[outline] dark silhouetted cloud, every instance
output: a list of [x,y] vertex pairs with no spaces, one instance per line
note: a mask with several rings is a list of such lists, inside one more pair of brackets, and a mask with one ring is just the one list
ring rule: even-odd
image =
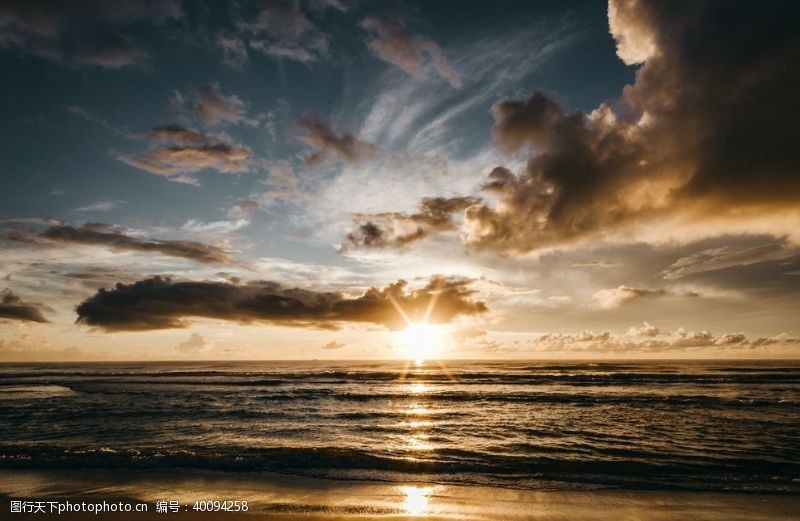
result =
[[46,323],[50,322],[44,316],[44,312],[52,311],[52,309],[45,305],[40,303],[33,303],[24,301],[17,295],[7,288],[0,293],[0,319]]
[[484,303],[473,299],[469,279],[434,277],[421,289],[409,290],[405,281],[400,280],[384,288],[370,288],[357,297],[335,292],[319,292],[296,288],[287,288],[276,282],[260,281],[239,285],[228,282],[208,282],[176,281],[162,277],[155,277],[130,284],[119,283],[111,290],[100,290],[77,307],[78,322],[110,331],[137,331],[187,327],[187,318],[194,317],[232,321],[242,323],[265,323],[285,326],[336,329],[342,323],[376,324],[392,329],[404,328],[406,322],[395,306],[399,307],[414,322],[424,318],[432,299],[436,299],[427,320],[431,323],[447,323],[459,316],[483,313],[487,308]]

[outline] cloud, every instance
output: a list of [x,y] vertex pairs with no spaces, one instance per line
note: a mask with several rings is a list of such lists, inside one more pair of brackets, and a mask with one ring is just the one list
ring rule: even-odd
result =
[[363,141],[347,133],[337,135],[327,123],[314,117],[306,117],[300,122],[300,126],[306,133],[303,137],[304,142],[315,149],[315,152],[307,154],[302,157],[305,164],[311,166],[322,164],[338,159],[351,164],[355,164],[377,156],[380,152],[380,148],[374,144]]
[[40,303],[33,303],[24,301],[17,295],[7,288],[0,292],[0,320],[12,320],[45,323],[50,322],[44,316],[43,312],[52,311],[52,309],[45,305]]
[[449,66],[440,47],[430,39],[410,32],[400,24],[387,18],[379,18],[369,17],[362,21],[361,26],[371,34],[367,42],[368,46],[378,57],[403,69],[414,76],[422,73],[427,63],[431,63],[438,74],[456,88],[460,88],[463,83],[459,74]]
[[345,252],[351,248],[394,248],[401,247],[434,233],[455,229],[456,225],[454,218],[455,213],[477,203],[478,199],[470,197],[432,197],[422,199],[419,213],[409,214],[396,212],[377,214],[359,214],[354,217],[359,226],[356,231],[349,233],[340,251]]
[[242,173],[250,171],[253,158],[253,152],[247,147],[230,143],[218,137],[207,135],[200,131],[177,125],[154,127],[147,135],[154,141],[149,151],[133,156],[119,154],[117,159],[129,165],[156,175],[162,176],[173,182],[197,185],[196,173],[206,169],[213,169],[221,173]]
[[181,228],[194,233],[226,234],[243,228],[249,225],[251,216],[260,206],[258,202],[248,199],[241,199],[226,212],[227,220],[204,222],[193,219],[189,219]]
[[13,241],[45,247],[53,247],[65,244],[76,244],[106,247],[113,252],[133,251],[147,253],[153,253],[192,260],[198,263],[235,265],[240,263],[230,253],[218,247],[194,241],[152,239],[135,237],[127,234],[124,230],[106,223],[85,223],[81,228],[60,224],[51,226],[38,233],[27,231],[17,231],[6,237]]
[[232,220],[225,220],[206,222],[193,219],[188,220],[181,228],[194,233],[215,234],[227,234],[242,229],[250,224],[249,219],[241,218]]
[[800,108],[792,86],[800,83],[800,72],[794,65],[800,58],[800,41],[790,20],[797,16],[797,5],[789,2],[746,11],[738,2],[702,3],[662,3],[643,0],[611,0],[609,11],[610,25],[623,61],[640,64],[634,84],[626,87],[619,98],[588,113],[567,111],[547,93],[537,92],[524,99],[502,99],[493,105],[495,146],[510,156],[526,159],[525,166],[515,171],[502,165],[493,169],[482,187],[486,200],[466,209],[461,239],[471,249],[520,254],[589,239],[607,237],[656,242],[672,239],[687,240],[730,233],[767,233],[800,241],[800,179],[796,174],[798,161],[793,114]]
[[322,349],[327,350],[335,350],[340,349],[345,347],[346,345],[344,342],[332,340],[322,346]]
[[192,333],[188,339],[177,346],[177,351],[184,354],[192,354],[203,350],[209,345],[203,336],[197,333]]
[[800,339],[782,333],[771,337],[752,337],[740,332],[723,333],[715,335],[708,331],[686,331],[683,327],[672,331],[662,330],[644,321],[643,326],[631,327],[625,334],[617,334],[610,331],[595,332],[586,330],[576,334],[562,334],[550,333],[528,340],[524,350],[541,353],[546,352],[595,354],[658,353],[717,350],[722,352],[731,350],[742,351],[755,351],[760,348],[771,346],[794,348],[800,344]]
[[287,201],[296,202],[307,197],[307,194],[299,189],[300,179],[294,170],[290,162],[286,160],[280,160],[270,164],[268,168],[270,176],[262,182],[268,187],[266,191],[261,194],[260,199],[265,205],[269,205],[277,201]]
[[177,125],[165,125],[152,128],[147,135],[151,138],[164,141],[173,141],[179,143],[203,143],[207,142],[209,138],[202,132],[198,130]]
[[216,41],[218,47],[223,51],[223,63],[228,66],[234,69],[241,69],[249,60],[245,42],[237,36],[229,34],[219,34]]
[[679,293],[664,289],[659,289],[655,290],[633,287],[625,285],[621,285],[615,288],[602,289],[594,293],[591,298],[591,302],[592,306],[600,309],[613,309],[618,308],[635,300],[643,298],[658,298],[674,296],[693,297],[699,296],[699,294],[694,292],[685,292]]
[[126,203],[126,201],[118,200],[111,200],[109,201],[102,201],[77,208],[76,207],[75,212],[108,212],[117,208],[121,205]]
[[250,48],[271,56],[281,59],[287,59],[302,62],[312,62],[328,52],[328,38],[314,23],[309,20],[301,10],[299,2],[295,0],[276,0],[267,3],[254,17],[245,22],[240,23],[238,28],[242,34],[247,35]]
[[246,117],[247,103],[234,94],[223,94],[218,83],[197,84],[188,89],[188,96],[175,91],[171,100],[172,107],[177,110],[186,112],[197,117],[207,126],[214,126],[223,123],[245,123],[254,125],[259,122]]
[[340,12],[346,12],[350,9],[347,1],[339,0],[312,0],[311,4],[318,8],[325,9],[330,8]]
[[145,66],[149,59],[149,53],[138,45],[122,31],[129,25],[147,23],[159,25],[182,18],[183,12],[177,0],[154,2],[146,0],[127,0],[111,3],[100,0],[90,0],[74,4],[57,1],[11,1],[0,4],[0,49],[13,49],[21,53],[73,67],[101,67],[109,69]]
[[727,245],[719,247],[706,249],[678,259],[666,270],[662,274],[665,279],[672,280],[701,273],[734,267],[751,265],[767,261],[788,258],[798,253],[783,241],[760,244],[755,246],[743,245]]
[[81,106],[75,105],[64,106],[65,110],[89,122],[99,125],[99,126],[108,130],[117,135],[130,139],[139,139],[141,136],[131,132],[125,127],[120,127],[112,124],[104,117],[95,113],[91,110]]
[[78,322],[109,331],[138,331],[188,327],[187,318],[203,318],[232,321],[246,324],[263,323],[284,326],[335,329],[342,323],[374,324],[393,329],[403,328],[406,324],[395,305],[415,321],[422,320],[432,299],[436,299],[428,320],[432,323],[446,323],[462,315],[474,315],[487,311],[485,303],[473,299],[468,279],[433,277],[425,287],[409,290],[406,281],[400,280],[384,288],[370,288],[357,296],[349,296],[336,292],[320,292],[283,286],[277,282],[257,281],[239,285],[228,282],[208,282],[176,281],[163,277],[156,277],[129,284],[118,283],[111,291],[103,289],[77,306]]
[[245,219],[251,217],[252,215],[260,206],[258,202],[250,199],[241,199],[227,211],[227,216],[232,219]]
[[578,262],[572,264],[571,267],[576,268],[613,268],[622,266],[622,264],[618,262],[606,260],[599,260],[595,261],[594,260],[590,261]]

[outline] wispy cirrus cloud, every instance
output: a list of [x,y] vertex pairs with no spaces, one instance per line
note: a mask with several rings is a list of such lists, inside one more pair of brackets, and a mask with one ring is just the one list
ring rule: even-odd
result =
[[100,201],[76,208],[75,212],[87,213],[96,212],[108,212],[120,207],[122,205],[126,204],[126,201],[120,200],[110,200],[106,201]]
[[206,264],[239,265],[233,254],[219,247],[194,241],[178,240],[166,240],[137,237],[129,234],[123,229],[106,223],[87,223],[78,227],[61,224],[52,225],[41,231],[27,230],[17,230],[8,235],[7,239],[25,245],[44,247],[57,247],[71,244],[104,247],[113,252],[131,251],[157,254],[182,258]]
[[670,265],[668,269],[662,272],[663,277],[668,280],[674,280],[693,275],[734,267],[747,266],[768,261],[788,258],[798,254],[798,250],[790,245],[785,239],[756,245],[740,245],[732,244],[711,248],[707,248],[678,259]]
[[455,88],[462,88],[463,82],[459,73],[450,67],[440,47],[431,39],[411,32],[395,20],[384,17],[369,17],[361,22],[361,27],[371,34],[367,42],[370,49],[381,59],[399,67],[413,75],[420,75],[429,62],[437,74]]
[[191,219],[182,226],[182,229],[193,233],[206,234],[227,234],[242,229],[250,224],[252,215],[260,206],[259,202],[249,199],[243,199],[238,201],[226,211],[226,215],[227,219],[216,221],[202,221],[195,219]]

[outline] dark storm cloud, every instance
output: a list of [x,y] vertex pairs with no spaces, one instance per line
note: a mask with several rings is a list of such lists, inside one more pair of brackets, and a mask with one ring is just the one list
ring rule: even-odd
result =
[[238,263],[230,253],[218,247],[194,241],[174,240],[161,240],[135,237],[128,234],[124,230],[105,223],[87,223],[80,227],[64,225],[53,225],[40,232],[24,231],[17,231],[10,234],[8,240],[47,247],[68,244],[96,245],[109,248],[113,252],[130,251],[153,253],[192,260],[201,263],[234,265]]
[[387,18],[376,18],[370,17],[361,22],[361,27],[370,32],[370,38],[367,42],[369,47],[378,57],[403,69],[414,76],[421,73],[428,62],[432,63],[437,73],[454,87],[459,89],[462,85],[462,80],[459,74],[449,66],[441,49],[436,43],[429,38],[412,33],[395,20]]
[[410,214],[395,212],[379,214],[359,215],[355,217],[358,224],[357,230],[348,234],[345,244],[340,249],[344,251],[350,248],[394,248],[401,247],[434,233],[455,229],[456,225],[454,215],[468,207],[478,203],[478,199],[470,197],[455,197],[451,198],[437,197],[423,198],[420,204],[418,213]]
[[800,177],[796,174],[800,161],[795,114],[800,113],[800,101],[795,92],[800,81],[800,37],[795,27],[800,8],[797,2],[670,2],[615,0],[609,4],[609,21],[621,57],[627,64],[641,64],[634,84],[625,88],[620,98],[587,114],[566,111],[548,95],[539,91],[524,100],[503,99],[493,105],[495,143],[503,152],[527,156],[527,163],[518,173],[501,166],[493,169],[483,187],[487,199],[466,209],[463,238],[471,248],[520,253],[592,237],[619,234],[646,237],[650,227],[661,227],[651,235],[679,237],[718,235],[734,225],[744,230],[785,234],[797,229]]
[[400,280],[384,288],[371,288],[354,297],[335,292],[323,292],[285,287],[276,282],[258,281],[239,286],[228,282],[183,282],[155,276],[132,284],[117,284],[112,290],[102,290],[77,306],[78,322],[110,331],[137,331],[187,327],[187,318],[197,317],[247,323],[266,323],[285,326],[336,329],[342,323],[376,324],[395,330],[406,324],[395,304],[414,321],[422,320],[433,298],[435,302],[429,317],[430,323],[446,323],[459,316],[479,314],[487,310],[485,303],[472,299],[474,291],[469,288],[470,281],[465,279],[434,277],[421,289],[409,290],[405,281]]
[[38,303],[33,303],[24,301],[17,295],[7,288],[0,292],[0,320],[6,319],[10,320],[27,321],[42,323],[50,322],[44,317],[43,312],[48,311],[52,311],[48,306]]
[[344,133],[339,135],[325,122],[315,117],[306,117],[300,122],[300,126],[306,133],[303,137],[304,142],[314,148],[314,152],[304,155],[302,159],[306,165],[312,166],[326,163],[337,159],[348,163],[355,164],[374,157],[380,153],[380,148],[373,144],[361,140],[350,134]]
[[183,13],[178,0],[126,0],[111,2],[99,0],[86,0],[79,2],[67,2],[55,0],[9,0],[0,3],[0,48],[17,50],[22,53],[72,66],[98,66],[111,69],[144,65],[149,58],[149,54],[121,31],[133,23],[162,24],[182,17]]

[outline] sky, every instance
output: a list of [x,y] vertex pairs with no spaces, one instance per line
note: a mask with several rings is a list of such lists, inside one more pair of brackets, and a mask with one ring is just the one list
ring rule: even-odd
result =
[[426,2],[335,0],[196,2],[138,0],[65,2],[0,0],[0,360],[384,359],[433,358],[794,358],[800,355],[800,158],[797,126],[800,47],[796,2],[610,0],[604,2]]

